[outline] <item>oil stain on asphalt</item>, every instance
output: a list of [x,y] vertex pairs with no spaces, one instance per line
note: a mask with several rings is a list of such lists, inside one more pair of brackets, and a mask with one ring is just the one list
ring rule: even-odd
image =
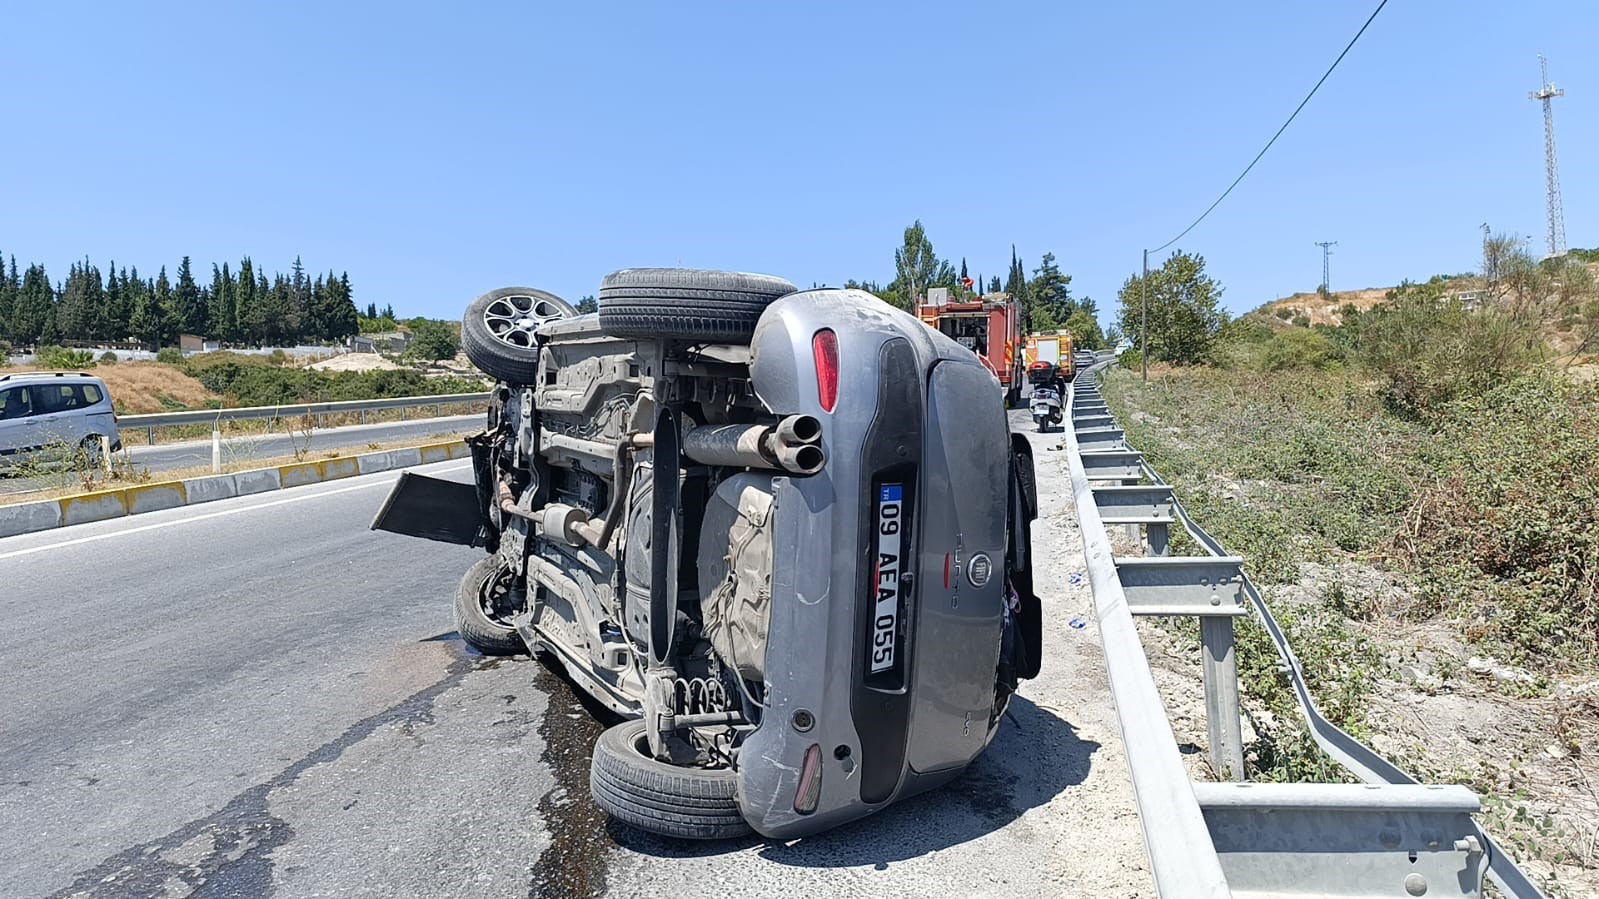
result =
[[548,697],[538,731],[543,743],[542,763],[553,773],[557,787],[541,798],[537,808],[549,832],[549,843],[534,862],[530,874],[528,899],[579,899],[603,894],[606,883],[605,862],[616,844],[608,829],[608,817],[591,800],[588,784],[591,753],[597,737],[615,716],[581,700],[564,678],[540,663],[534,685]]

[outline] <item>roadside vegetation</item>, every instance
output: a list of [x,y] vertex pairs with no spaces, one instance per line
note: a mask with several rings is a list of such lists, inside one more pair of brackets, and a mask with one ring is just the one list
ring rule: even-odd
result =
[[[1598,869],[1599,797],[1592,788],[1588,754],[1599,751],[1599,439],[1599,386],[1587,373],[1599,330],[1599,296],[1581,250],[1562,260],[1535,262],[1503,235],[1484,243],[1484,272],[1403,285],[1361,309],[1326,298],[1331,312],[1271,306],[1231,321],[1216,310],[1220,287],[1203,274],[1203,259],[1178,253],[1149,278],[1149,384],[1141,384],[1136,350],[1106,380],[1106,397],[1131,442],[1175,489],[1189,511],[1231,551],[1241,556],[1291,637],[1324,714],[1426,778],[1466,782],[1489,798],[1489,825],[1554,872],[1572,865],[1587,879]],[[1325,778],[1336,773],[1305,735],[1267,636],[1247,626],[1239,631],[1239,663],[1258,740],[1251,750],[1252,776],[1268,780]],[[1120,327],[1137,346],[1142,283],[1135,275],[1122,289]]]

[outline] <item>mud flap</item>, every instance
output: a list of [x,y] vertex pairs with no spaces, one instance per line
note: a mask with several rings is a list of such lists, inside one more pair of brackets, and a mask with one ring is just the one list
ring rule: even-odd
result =
[[474,485],[403,472],[370,525],[371,530],[379,530],[459,545],[482,545],[486,534],[477,489]]

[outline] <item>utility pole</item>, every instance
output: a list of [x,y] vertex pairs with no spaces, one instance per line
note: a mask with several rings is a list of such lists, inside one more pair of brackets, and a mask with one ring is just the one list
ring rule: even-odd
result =
[[1140,351],[1141,373],[1143,383],[1147,385],[1147,325],[1148,261],[1148,252],[1146,248],[1143,252],[1143,273],[1141,281],[1140,339]]
[[1322,278],[1320,290],[1324,297],[1331,298],[1330,283],[1330,263],[1329,258],[1331,254],[1330,248],[1338,244],[1335,240],[1330,242],[1316,242],[1316,245],[1322,248]]
[[1545,140],[1546,194],[1548,225],[1547,241],[1549,258],[1565,256],[1566,247],[1552,117],[1552,98],[1563,96],[1564,91],[1549,83],[1546,60],[1540,53],[1539,57],[1542,83],[1540,89],[1529,93],[1529,98],[1542,102]]

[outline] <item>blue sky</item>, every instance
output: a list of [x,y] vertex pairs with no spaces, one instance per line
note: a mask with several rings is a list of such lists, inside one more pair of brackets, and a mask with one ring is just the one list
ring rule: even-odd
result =
[[[203,263],[249,255],[269,269],[286,270],[298,254],[312,270],[348,270],[359,302],[392,303],[400,313],[454,317],[474,294],[510,283],[545,287],[576,301],[613,268],[652,265],[734,268],[779,274],[803,285],[893,277],[892,252],[910,221],[922,219],[937,251],[985,275],[1004,274],[1013,242],[1030,269],[1048,249],[1109,320],[1118,288],[1146,248],[1166,242],[1202,211],[1254,155],[1376,5],[1361,2],[857,3],[38,3],[5,5],[0,67],[6,137],[0,141],[0,251],[62,275],[75,257],[153,270],[186,254]],[[1205,256],[1235,312],[1320,282],[1320,240],[1334,240],[1333,288],[1378,286],[1476,267],[1481,223],[1527,236],[1541,253],[1544,229],[1541,114],[1526,93],[1538,85],[1537,52],[1569,95],[1555,102],[1569,245],[1599,246],[1599,125],[1598,3],[1394,0],[1251,177],[1179,247]]]

